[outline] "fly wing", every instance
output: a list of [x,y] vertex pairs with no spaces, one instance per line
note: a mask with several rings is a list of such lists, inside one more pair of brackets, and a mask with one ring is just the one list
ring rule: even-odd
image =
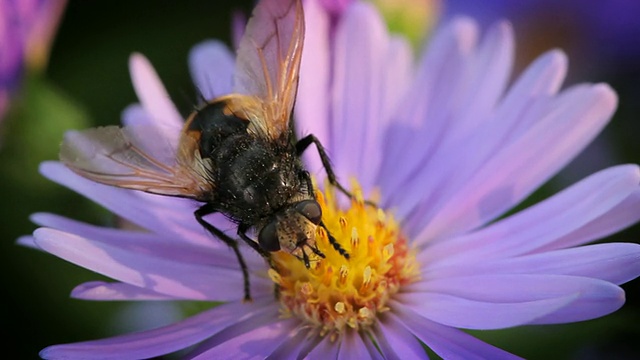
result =
[[210,193],[215,185],[208,179],[208,162],[203,160],[200,156],[195,143],[191,146],[182,139],[179,149],[177,144],[171,144],[157,127],[126,127],[108,126],[78,131],[71,131],[66,134],[61,146],[60,159],[72,170],[82,176],[100,183],[163,195],[202,199],[204,194]]
[[238,49],[235,82],[235,92],[254,97],[262,102],[260,109],[255,107],[248,112],[259,115],[249,119],[258,131],[263,131],[272,138],[277,138],[289,129],[290,117],[296,96],[304,36],[304,17],[300,0],[263,0],[258,3],[248,24]]

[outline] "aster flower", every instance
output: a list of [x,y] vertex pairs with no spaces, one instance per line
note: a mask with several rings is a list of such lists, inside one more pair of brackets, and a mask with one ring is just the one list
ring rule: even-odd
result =
[[41,70],[46,64],[53,36],[66,4],[66,0],[37,0],[29,1],[7,0],[0,0],[0,118],[2,118],[8,107],[10,97],[17,91],[23,74],[25,63],[30,69]]
[[[508,87],[514,44],[511,26],[498,22],[480,39],[475,21],[459,17],[439,29],[416,64],[405,40],[389,36],[378,14],[370,5],[356,2],[346,9],[329,44],[329,16],[314,0],[305,3],[307,32],[296,111],[297,130],[318,136],[328,150],[340,179],[352,179],[355,199],[340,198],[328,185],[318,195],[328,229],[351,255],[350,261],[331,250],[322,230],[317,245],[328,256],[308,269],[289,254],[275,252],[273,269],[249,249],[243,249],[252,277],[253,303],[242,302],[242,275],[232,253],[220,242],[213,240],[192,217],[198,203],[106,186],[82,178],[55,161],[42,164],[41,171],[48,178],[78,192],[145,230],[139,231],[98,227],[51,214],[35,214],[32,219],[42,227],[20,241],[116,280],[82,284],[73,290],[72,297],[95,300],[190,300],[225,302],[170,326],[107,339],[52,346],[40,352],[43,358],[119,359],[152,357],[192,347],[189,358],[426,358],[422,342],[443,358],[511,358],[515,356],[472,337],[460,329],[498,329],[524,325],[565,323],[597,318],[621,308],[625,295],[619,285],[640,276],[640,245],[625,243],[587,244],[634,224],[640,217],[640,172],[637,165],[622,165],[602,170],[551,197],[516,213],[507,214],[578,154],[608,122],[616,106],[616,95],[606,84],[581,84],[559,90],[568,65],[563,53],[555,49],[539,57]],[[183,121],[146,58],[135,54],[130,61],[133,84],[141,102],[124,111],[124,124],[159,124],[178,133]],[[234,56],[218,41],[200,43],[189,56],[193,79],[205,97],[212,98],[232,91]],[[311,155],[306,160],[321,186],[324,181],[319,159]],[[210,219],[221,228],[233,228],[222,218]],[[364,198],[375,198],[381,209],[363,204]]]

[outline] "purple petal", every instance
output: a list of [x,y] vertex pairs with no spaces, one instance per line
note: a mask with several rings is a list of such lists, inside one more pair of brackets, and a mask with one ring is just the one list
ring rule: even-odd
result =
[[[403,194],[411,194],[416,191],[427,192],[423,197],[413,197],[406,195],[399,207],[398,215],[405,219],[407,231],[411,234],[423,228],[430,220],[437,200],[441,200],[455,193],[479,167],[504,146],[508,137],[515,137],[544,115],[540,110],[548,107],[549,97],[557,91],[566,73],[566,56],[558,51],[552,51],[538,58],[519,79],[509,92],[506,97],[489,118],[474,131],[467,131],[469,138],[458,136],[459,142],[448,141],[449,146],[446,150],[439,146],[437,155],[430,162],[416,165],[416,174],[407,179],[409,186],[404,188]],[[461,171],[468,174],[454,175]],[[415,208],[422,200],[422,206]],[[511,48],[503,43],[502,47]],[[401,214],[409,214],[408,218]],[[459,127],[457,123],[453,128]]]
[[20,236],[17,240],[16,244],[23,246],[35,249],[40,250],[36,244],[35,243],[35,239],[31,236]]
[[[238,299],[242,294],[242,277],[240,271],[174,261],[160,258],[146,254],[124,250],[105,243],[94,241],[48,228],[39,228],[34,233],[37,245],[44,250],[68,261],[96,272],[110,277],[116,280],[164,294],[181,298],[201,300],[228,301]],[[260,282],[258,277],[253,277],[252,295],[256,296],[272,292],[267,280]]]
[[379,325],[374,331],[375,340],[385,358],[391,360],[415,359],[426,358],[427,355],[421,343],[415,338],[413,334],[409,331],[398,321],[396,317],[386,314],[381,314]]
[[624,303],[624,292],[617,286],[605,281],[575,276],[557,275],[498,275],[477,275],[428,280],[410,285],[405,290],[414,292],[399,295],[398,299],[411,306],[420,314],[434,321],[450,326],[473,329],[495,329],[534,323],[539,319],[549,321],[545,316],[553,313],[560,314],[556,318],[576,322],[581,315],[586,319],[602,316],[618,309]]
[[321,5],[329,12],[339,17],[348,7],[354,0],[318,0]]
[[447,235],[458,234],[483,224],[517,204],[565,165],[586,146],[608,121],[616,106],[617,98],[614,92],[606,84],[578,86],[566,91],[549,106],[549,113],[524,134],[503,148],[496,154],[454,195],[441,205],[427,226],[418,236],[424,239],[442,238]]
[[239,10],[233,12],[231,22],[231,40],[233,49],[236,50],[239,46],[241,40],[244,34],[247,23],[247,17],[245,13]]
[[[524,302],[498,303],[470,300],[450,295],[431,293],[401,295],[397,297],[406,305],[413,307],[423,316],[433,321],[449,326],[470,329],[477,329],[486,330],[506,328],[531,323],[536,319],[553,312],[569,304],[577,298],[578,294],[549,299]],[[430,308],[417,308],[424,304],[428,304]]]
[[[388,41],[382,20],[370,4],[354,4],[345,15],[344,20],[338,26],[335,43],[334,76],[331,122],[331,152],[335,170],[339,178],[347,179],[358,174],[360,181],[371,181],[372,177],[365,177],[364,166],[372,167],[377,171],[378,150],[368,156],[365,162],[362,157],[368,152],[370,145],[379,149],[379,140],[372,137],[371,130],[379,124],[373,117],[380,116],[381,92],[375,90],[382,89],[381,79],[379,75]],[[371,184],[362,184],[366,192]]]
[[122,113],[122,121],[123,125],[127,126],[146,125],[154,125],[153,120],[150,114],[146,112],[146,111],[142,105],[135,103],[137,104],[132,104],[125,108]]
[[[490,126],[486,126],[495,118],[495,106],[503,93],[512,67],[514,47],[513,31],[509,23],[503,22],[497,24],[488,31],[479,47],[472,52],[462,64],[460,84],[455,88],[449,105],[441,115],[447,123],[437,148],[433,156],[433,160],[416,166],[414,170],[415,174],[404,181],[410,181],[411,185],[406,192],[411,193],[418,190],[426,198],[439,198],[452,193],[464,183],[491,154],[496,148],[487,144],[499,144],[499,134],[489,131]],[[421,197],[409,197],[401,203],[402,212],[398,215],[406,219],[405,214],[420,202]],[[433,121],[427,118],[422,121]]]
[[[355,331],[350,331],[348,330],[342,334],[342,342],[339,349],[337,360],[364,359],[373,359],[380,358],[379,354],[371,354],[368,350],[364,343],[364,341],[359,333]],[[377,357],[374,355],[378,355]]]
[[76,299],[109,301],[118,300],[136,301],[147,300],[175,300],[175,297],[157,293],[153,291],[124,283],[108,283],[100,281],[92,281],[77,286],[72,290],[71,297]]
[[[331,125],[332,133],[331,148],[332,154],[337,155],[332,158],[337,175],[343,180],[357,175],[365,193],[372,189],[382,156],[382,139],[385,129],[384,117],[396,106],[385,95],[389,90],[396,93],[395,98],[404,93],[403,85],[406,81],[402,80],[385,83],[388,79],[387,70],[392,63],[389,53],[390,40],[380,16],[370,4],[354,3],[346,13],[337,30],[335,42],[335,57],[333,83]],[[397,75],[406,75],[405,71]]]
[[[193,244],[183,243],[178,239],[160,234],[136,231],[129,231],[113,228],[106,228],[88,224],[65,218],[58,215],[42,213],[32,215],[31,220],[41,226],[51,228],[110,245],[126,251],[141,253],[173,261],[234,269],[238,270],[238,264],[235,255],[226,248],[216,249]],[[253,268],[264,268],[264,263],[260,257],[250,255],[249,259],[258,260],[251,264]]]
[[205,339],[213,334],[238,321],[258,315],[265,311],[265,306],[272,303],[272,298],[248,303],[231,303],[222,305],[177,323],[148,331],[130,334],[106,339],[69,344],[51,346],[41,351],[40,356],[45,359],[98,359],[103,360],[112,359],[117,360],[149,358],[173,352],[190,346]]
[[[528,253],[553,242],[602,216],[629,197],[638,187],[640,180],[640,169],[634,165],[623,165],[609,168],[592,175],[557,194],[527,209],[470,234],[433,245],[420,258],[421,262],[430,264],[430,267],[435,267],[439,264],[445,264],[485,262],[494,259],[511,257]],[[429,239],[420,239],[417,243],[425,243]]]
[[[190,242],[204,245],[217,243],[211,239],[197,222],[193,214],[197,207],[197,203],[191,200],[148,194],[138,191],[129,190],[96,183],[77,175],[60,163],[56,162],[43,162],[40,167],[40,172],[49,179],[73,190],[99,204],[123,218],[143,228]],[[154,204],[159,201],[171,203],[171,206],[158,207]]]
[[[190,359],[194,360],[223,359],[235,360],[246,359],[264,359],[290,336],[290,332],[295,329],[297,322],[295,319],[284,320],[273,318],[274,323],[262,326],[255,324],[251,325],[251,330],[243,334],[235,336],[230,340]],[[295,359],[297,354],[292,353],[285,357],[277,359]]]
[[239,359],[264,358],[287,339],[290,333],[298,324],[297,319],[290,319],[284,320],[280,317],[278,307],[272,306],[266,311],[251,317],[244,317],[219,332],[198,346],[192,353],[188,354],[188,359],[209,359],[213,357],[221,359]]
[[520,358],[505,351],[483,342],[460,330],[433,322],[420,316],[415,312],[398,303],[393,302],[394,310],[389,316],[394,318],[397,322],[402,324],[418,338],[444,359],[505,359],[520,359]]
[[434,270],[429,270],[430,277],[437,278],[444,278],[456,276],[490,274],[549,274],[581,276],[602,280],[616,284],[623,284],[640,276],[640,245],[628,243],[606,243],[539,253],[511,258],[501,259],[475,264],[466,264],[462,266],[455,265]]
[[640,190],[635,191],[626,199],[602,216],[573,232],[562,237],[547,245],[536,249],[536,252],[543,252],[555,249],[560,249],[583,244],[611,235],[640,221]]
[[360,333],[359,336],[361,336],[362,341],[367,351],[368,355],[370,359],[384,360],[386,359],[377,347],[379,346],[374,338],[374,335],[370,333],[364,334]]
[[223,42],[215,40],[209,40],[201,43],[192,48],[189,57],[189,66],[196,88],[205,99],[210,100],[233,92],[233,78],[235,70],[235,57]]
[[341,347],[342,339],[341,337],[334,341],[332,341],[330,336],[324,336],[323,340],[315,347],[310,352],[307,357],[309,359],[337,359],[340,347]]
[[142,54],[134,54],[130,57],[129,66],[133,85],[140,102],[144,108],[159,125],[180,131],[183,123],[183,119],[172,102],[157,74],[148,60]]
[[[314,134],[326,148],[331,149],[331,140],[329,134],[329,78],[330,69],[329,30],[329,19],[327,13],[320,7],[316,0],[305,2],[304,7],[306,27],[304,46],[300,68],[300,79],[295,108],[296,131],[300,138],[309,134]],[[304,153],[304,161],[309,171],[317,176],[325,173],[319,157],[312,149]]]
[[[461,106],[450,109],[455,113],[456,124],[452,129],[447,140],[448,144],[456,146],[485,123],[495,110],[494,108],[503,94],[513,66],[514,56],[514,38],[512,26],[506,22],[500,22],[489,29],[467,67],[467,79],[468,85],[461,87],[458,100]],[[444,147],[447,143],[443,143]]]
[[297,359],[305,358],[310,351],[323,339],[316,334],[307,330],[302,324],[298,323],[298,327],[290,332],[290,336],[277,348],[272,351],[266,358],[266,360]]
[[[461,82],[464,67],[476,43],[477,29],[476,23],[467,18],[460,18],[453,21],[435,34],[419,65],[412,84],[406,94],[405,100],[398,108],[398,112],[394,119],[394,124],[388,128],[384,151],[385,157],[389,162],[382,165],[380,180],[380,186],[385,190],[385,203],[394,206],[401,206],[404,193],[395,190],[407,186],[405,182],[413,178],[417,170],[422,169],[439,145],[443,134],[448,130],[449,122],[444,113],[449,107],[457,84]],[[396,161],[403,158],[402,167]],[[412,153],[411,157],[404,156]]]

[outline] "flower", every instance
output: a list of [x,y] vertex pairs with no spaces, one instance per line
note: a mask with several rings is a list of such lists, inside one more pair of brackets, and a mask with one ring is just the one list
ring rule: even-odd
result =
[[22,77],[25,63],[29,68],[38,70],[44,68],[48,59],[48,55],[54,34],[66,4],[66,0],[56,0],[48,1],[36,0],[30,1],[0,0],[0,120],[8,108],[10,97],[16,92]]
[[[297,131],[316,134],[328,150],[339,178],[352,180],[355,199],[342,198],[327,185],[318,195],[328,229],[352,257],[348,260],[329,248],[326,233],[319,231],[318,247],[327,255],[308,269],[289,254],[275,253],[271,269],[254,253],[243,248],[251,272],[253,303],[242,302],[242,275],[232,253],[220,242],[213,241],[192,216],[198,205],[190,201],[105,186],[82,178],[55,161],[42,164],[41,171],[45,176],[87,197],[147,231],[104,228],[49,214],[35,214],[32,219],[42,227],[20,241],[112,278],[115,282],[90,282],[75,288],[72,297],[96,300],[199,300],[225,303],[169,326],[107,339],[47,347],[40,353],[43,358],[122,359],[152,357],[188,348],[190,358],[306,357],[311,358],[426,358],[421,341],[443,358],[516,358],[510,354],[475,338],[460,329],[497,329],[523,325],[564,323],[591,319],[611,313],[624,305],[624,291],[618,286],[640,275],[640,245],[627,243],[584,244],[600,239],[640,220],[640,170],[635,164],[607,168],[524,210],[507,213],[563,167],[603,129],[616,107],[616,94],[605,84],[581,84],[559,91],[568,64],[563,53],[555,49],[539,57],[510,87],[507,83],[513,58],[514,37],[508,23],[497,23],[478,41],[478,27],[472,19],[457,18],[437,31],[424,54],[414,66],[410,47],[403,39],[389,36],[373,6],[355,1],[341,17],[332,41],[327,34],[329,17],[313,0],[306,5],[307,32],[296,111]],[[140,55],[133,55],[130,62],[133,84],[141,102],[124,111],[124,124],[159,124],[179,132],[182,120],[148,61]],[[231,92],[234,57],[221,42],[208,41],[195,47],[189,59],[194,81],[205,97],[210,98]],[[316,156],[307,156],[307,163],[321,185],[324,173]],[[232,228],[223,218],[211,219],[220,228]],[[381,209],[363,203],[364,197],[376,200]]]

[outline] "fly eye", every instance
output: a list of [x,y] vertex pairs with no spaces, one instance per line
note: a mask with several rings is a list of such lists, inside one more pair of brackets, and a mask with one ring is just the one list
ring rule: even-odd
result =
[[280,246],[279,239],[277,234],[276,221],[272,221],[263,227],[258,236],[258,241],[261,248],[265,250],[270,252],[274,252],[280,250]]
[[322,218],[322,211],[320,206],[317,201],[313,200],[303,200],[305,201],[298,202],[295,206],[296,211],[297,211],[303,215],[314,224],[319,224]]

